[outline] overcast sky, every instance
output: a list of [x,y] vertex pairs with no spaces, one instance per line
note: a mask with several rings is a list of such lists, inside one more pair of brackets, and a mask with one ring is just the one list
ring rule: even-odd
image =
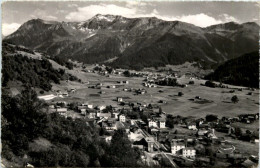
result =
[[117,2],[109,1],[101,2],[103,1],[75,2],[72,1],[68,2],[41,2],[6,2],[2,4],[2,34],[6,36],[18,29],[20,25],[29,20],[35,18],[40,18],[45,20],[66,21],[85,21],[97,14],[108,14],[121,15],[127,17],[148,17],[152,16],[166,20],[178,20],[194,24],[201,27],[205,27],[210,25],[228,22],[232,21],[242,23],[252,21],[259,23],[259,4],[255,2],[171,2],[167,1],[163,2],[135,1],[123,1]]

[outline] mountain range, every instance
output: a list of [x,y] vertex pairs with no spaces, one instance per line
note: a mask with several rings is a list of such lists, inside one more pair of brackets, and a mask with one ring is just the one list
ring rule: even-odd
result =
[[113,58],[109,64],[115,67],[139,69],[140,67],[159,66],[163,66],[167,64],[181,64],[187,61],[194,61],[199,62],[205,67],[215,64],[220,64],[230,59],[235,58],[244,54],[258,50],[259,32],[259,25],[253,22],[249,22],[241,24],[230,22],[202,28],[191,24],[178,21],[165,21],[154,17],[138,18],[126,18],[121,16],[97,14],[90,19],[82,22],[65,22],[47,21],[39,19],[30,20],[22,25],[19,29],[10,35],[4,38],[4,41],[10,42],[17,45],[21,45],[34,50],[45,52],[49,55],[68,58],[86,63],[102,63]]

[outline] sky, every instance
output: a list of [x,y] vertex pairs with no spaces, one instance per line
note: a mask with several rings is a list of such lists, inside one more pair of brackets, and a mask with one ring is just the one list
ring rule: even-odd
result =
[[120,15],[131,18],[138,17],[156,17],[161,19],[170,21],[177,20],[193,24],[202,27],[233,21],[238,23],[251,22],[257,22],[259,25],[259,10],[260,4],[256,2],[205,2],[187,2],[183,1],[179,2],[167,1],[136,1],[132,0],[132,1],[77,1],[33,1],[29,2],[23,1],[11,1],[2,3],[2,34],[5,36],[11,34],[21,26],[25,22],[32,19],[39,18],[44,20],[61,21],[69,22],[78,21],[85,21],[97,14],[107,14]]

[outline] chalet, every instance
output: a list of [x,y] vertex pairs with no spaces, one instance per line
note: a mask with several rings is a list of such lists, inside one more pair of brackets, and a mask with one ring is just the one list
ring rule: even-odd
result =
[[93,109],[93,105],[92,104],[88,104],[87,106],[89,109]]
[[194,122],[189,123],[187,124],[187,128],[191,130],[197,130],[196,123]]
[[93,119],[91,118],[96,118],[97,113],[95,112],[89,112],[88,118]]
[[120,114],[119,117],[119,121],[122,122],[126,122],[126,116],[124,114]]
[[77,107],[78,111],[81,111],[81,109],[85,109],[86,111],[87,107],[88,106],[79,106]]
[[123,83],[128,84],[129,84],[129,81],[123,81]]
[[119,113],[117,113],[113,112],[111,118],[116,118],[117,120]]
[[121,97],[117,97],[117,102],[123,102],[123,98]]
[[67,108],[57,108],[56,111],[57,112],[60,114],[65,113],[67,112]]
[[49,106],[50,109],[54,109],[56,107],[53,105],[54,104],[50,105]]
[[108,120],[104,122],[102,122],[102,127],[106,129],[107,130],[117,130],[116,123],[114,120],[108,119],[110,120]]
[[112,136],[107,136],[105,135],[100,138],[104,140],[108,143],[110,143],[112,139]]
[[215,130],[214,129],[210,129],[206,134],[208,138],[213,139],[217,139],[216,135],[215,134]]
[[180,150],[185,148],[185,144],[181,142],[177,142],[177,141],[173,139],[171,143],[171,153],[173,154],[177,154]]
[[182,154],[184,157],[191,158],[195,158],[196,154],[196,150],[194,148],[190,147],[187,147],[182,149]]
[[55,103],[57,104],[55,105],[62,106],[66,106],[67,104],[67,102],[65,101],[60,101]]
[[116,88],[116,86],[114,85],[110,85],[112,86],[107,86],[107,88]]
[[99,91],[99,94],[105,94],[105,91]]
[[165,128],[166,127],[165,124],[165,120],[164,119],[160,119],[158,122],[159,128]]
[[86,115],[87,114],[86,109],[81,109],[80,112],[82,115]]
[[70,89],[69,92],[71,93],[75,93],[76,89]]
[[99,105],[96,107],[98,111],[99,109],[101,111],[105,109],[107,107],[104,105]]
[[62,93],[62,96],[69,96],[68,92],[66,91]]
[[106,119],[107,119],[111,118],[111,113],[97,113],[97,115],[95,116],[102,118],[102,117]]
[[157,122],[156,121],[152,119],[148,119],[148,127],[157,127]]
[[197,135],[201,136],[205,136],[203,135],[207,134],[208,130],[204,129],[199,129],[197,133]]

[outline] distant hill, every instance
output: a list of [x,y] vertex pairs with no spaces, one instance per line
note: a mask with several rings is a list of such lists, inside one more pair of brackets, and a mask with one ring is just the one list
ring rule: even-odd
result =
[[205,78],[209,80],[213,80],[223,82],[223,83],[236,85],[250,87],[259,88],[259,53],[257,50],[256,52],[252,52],[244,55],[240,57],[233,59],[230,60],[221,65],[212,73],[206,76]]
[[252,52],[258,49],[259,33],[259,26],[255,23],[250,22],[242,24],[232,22],[210,26],[211,27],[201,28],[194,25],[178,21],[165,21],[154,17],[138,18],[126,18],[121,16],[109,15],[101,15],[99,14],[90,19],[82,22],[62,22],[46,21],[39,19],[34,19],[25,23],[15,32],[4,39],[17,45],[22,45],[31,49],[35,49],[45,52],[50,55],[69,58],[86,63],[102,63],[112,58],[118,58],[107,64],[117,67],[121,67],[138,69],[144,67],[182,64],[188,61],[194,61],[198,62],[206,68],[213,64],[218,64],[246,53]]

